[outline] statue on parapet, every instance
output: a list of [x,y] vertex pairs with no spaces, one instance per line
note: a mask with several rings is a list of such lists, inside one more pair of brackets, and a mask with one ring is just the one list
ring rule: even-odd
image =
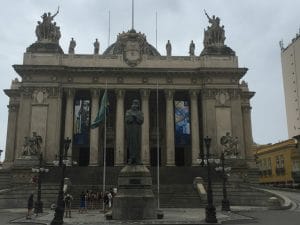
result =
[[144,117],[143,112],[139,111],[140,105],[140,101],[136,99],[132,101],[132,103],[131,108],[127,110],[125,116],[126,132],[126,136],[127,144],[129,151],[128,164],[137,165],[142,164],[141,159],[141,125],[142,125],[144,121]]
[[59,8],[58,6],[57,12],[53,15],[52,16],[50,12],[46,13],[45,13],[40,17],[42,18],[42,22],[40,21],[38,21],[38,26],[37,24],[35,32],[38,40],[36,41],[41,42],[53,42],[58,43],[59,40],[61,36],[60,29],[61,28],[57,26],[55,22],[54,23],[52,22],[57,14],[59,13]]
[[94,43],[94,54],[99,54],[100,44],[97,38],[96,39]]
[[226,132],[226,135],[221,137],[220,142],[223,147],[224,155],[230,157],[236,157],[238,154],[238,138],[236,137],[232,137],[230,134],[230,132]]
[[195,56],[195,45],[193,41],[194,40],[192,40],[189,47],[189,55],[191,56]]
[[169,39],[166,45],[166,50],[167,56],[171,56],[172,47],[170,41]]
[[25,137],[24,140],[22,155],[23,156],[33,156],[37,155],[40,151],[41,149],[42,137],[36,134],[38,133],[34,132],[32,137]]
[[69,53],[70,54],[74,54],[75,52],[76,42],[72,36],[69,46],[68,54]]

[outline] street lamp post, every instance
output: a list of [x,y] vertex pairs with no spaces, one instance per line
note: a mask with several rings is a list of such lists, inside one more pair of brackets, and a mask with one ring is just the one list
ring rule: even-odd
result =
[[65,209],[63,192],[64,182],[65,173],[67,161],[67,152],[68,152],[71,141],[72,140],[67,137],[68,138],[64,139],[64,152],[62,148],[60,149],[59,160],[59,164],[62,168],[62,174],[60,183],[60,187],[57,200],[57,205],[55,211],[54,217],[51,223],[51,225],[62,225],[63,223],[64,211]]
[[227,190],[226,186],[227,178],[227,172],[228,172],[232,169],[229,167],[225,167],[225,156],[224,151],[222,151],[221,156],[221,167],[216,168],[217,171],[222,171],[222,180],[223,186],[222,188],[223,192],[222,207],[222,211],[230,211],[230,203],[227,197]]
[[43,156],[41,152],[40,154],[39,161],[39,167],[38,169],[32,168],[32,172],[37,172],[38,174],[38,184],[37,201],[35,203],[35,207],[34,211],[36,214],[41,213],[43,213],[43,202],[41,200],[41,191],[42,179],[42,175],[43,173],[47,173],[49,170],[45,168],[42,167],[43,160]]
[[[206,156],[207,170],[208,179],[207,194],[207,201],[208,205],[206,207],[206,216],[205,221],[208,223],[217,223],[216,212],[216,210],[213,204],[213,194],[211,184],[211,173],[210,162],[212,162],[211,157],[210,159],[210,154],[209,149],[210,151],[211,138],[209,138],[208,136],[204,138],[204,142],[207,150],[206,155],[204,154]],[[205,159],[203,157],[202,161],[204,162]]]

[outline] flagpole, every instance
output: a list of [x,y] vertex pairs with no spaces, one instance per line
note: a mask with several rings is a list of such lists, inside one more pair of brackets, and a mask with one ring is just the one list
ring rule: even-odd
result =
[[157,120],[157,151],[157,199],[158,209],[160,209],[160,170],[159,172],[160,168],[159,162],[160,160],[159,141],[159,123],[158,104],[158,82],[157,80],[156,95],[156,106],[157,116],[156,114]]
[[[106,178],[106,122],[107,118],[106,113],[106,108],[107,108],[105,104],[104,123],[104,148],[103,152],[104,150],[103,157],[103,192],[102,190],[103,196],[103,213],[105,213],[105,204],[104,200],[105,194]],[[106,81],[105,92],[107,92],[107,79]],[[107,103],[108,102],[104,103],[107,104]]]

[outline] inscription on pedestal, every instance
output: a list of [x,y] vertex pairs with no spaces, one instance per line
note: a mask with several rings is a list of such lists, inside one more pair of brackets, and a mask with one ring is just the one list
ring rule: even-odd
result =
[[129,182],[129,184],[135,184],[133,185],[141,184],[141,180],[139,179],[130,179]]

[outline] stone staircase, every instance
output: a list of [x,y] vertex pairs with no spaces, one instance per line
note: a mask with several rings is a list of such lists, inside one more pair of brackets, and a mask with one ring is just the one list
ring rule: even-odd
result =
[[10,170],[5,169],[1,169],[0,172],[0,190],[3,189],[10,188],[11,186],[12,175],[10,171]]
[[[200,199],[199,195],[193,187],[193,181],[195,177],[199,176],[203,177],[206,187],[206,176],[207,172],[205,168],[199,167],[164,167],[160,169],[160,206],[163,208],[192,208],[205,207],[206,203],[206,199]],[[79,197],[81,192],[87,190],[102,191],[102,167],[68,167],[65,175],[71,179],[72,186],[70,191],[74,198],[73,204],[73,208],[79,207]],[[227,192],[231,205],[265,205],[269,196],[265,193],[261,193],[256,190],[249,189],[249,178],[247,181],[235,180],[237,181],[228,183]],[[28,197],[31,192],[35,193],[36,198],[37,189],[36,185],[30,184],[18,184],[18,187],[11,188],[8,181],[10,176],[9,172],[4,183],[11,189],[0,191],[0,208],[15,207],[26,207]],[[42,199],[44,206],[49,208],[51,204],[56,203],[58,193],[60,176],[61,172],[59,168],[52,167],[47,175],[43,177],[42,192]],[[212,177],[214,200],[215,207],[220,205],[223,197],[222,192],[222,183],[219,174],[212,170]],[[108,167],[106,178],[106,190],[117,186],[117,178],[121,167]],[[152,175],[153,181],[153,192],[157,196],[157,168],[149,168]],[[101,207],[101,203],[98,203],[98,207]]]

